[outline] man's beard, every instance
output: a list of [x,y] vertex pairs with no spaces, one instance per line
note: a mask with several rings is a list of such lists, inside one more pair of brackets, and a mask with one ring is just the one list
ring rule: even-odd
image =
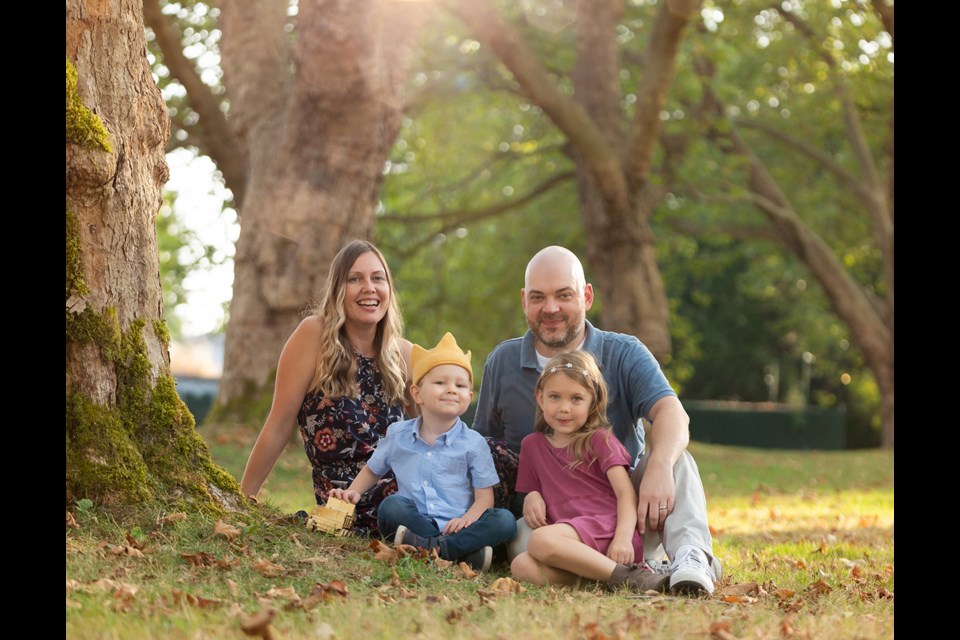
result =
[[528,326],[538,341],[544,345],[552,349],[561,349],[573,343],[583,330],[583,321],[568,323],[565,331],[561,337],[550,340],[546,339],[539,329],[540,319],[535,322],[528,321]]

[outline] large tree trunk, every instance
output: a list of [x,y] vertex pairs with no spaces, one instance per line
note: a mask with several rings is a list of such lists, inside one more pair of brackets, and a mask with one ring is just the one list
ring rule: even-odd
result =
[[236,481],[212,463],[206,446],[196,433],[192,417],[177,395],[169,372],[168,337],[163,319],[155,220],[161,201],[161,188],[168,176],[164,150],[169,131],[165,106],[147,63],[140,1],[134,0],[107,0],[100,2],[68,1],[66,7],[67,108],[66,178],[67,252],[66,314],[66,499],[89,497],[101,502],[136,501],[160,495],[199,499],[210,505],[221,504],[210,495],[237,489]]
[[425,9],[405,3],[300,0],[296,31],[296,48],[290,51],[284,26],[286,1],[248,3],[237,0],[224,2],[222,10],[224,82],[231,96],[230,123],[248,154],[248,175],[241,213],[241,231],[235,258],[235,277],[226,342],[224,372],[220,388],[220,405],[228,407],[268,381],[282,348],[306,306],[318,298],[332,257],[348,239],[371,237],[384,164],[399,130],[403,111],[403,90],[413,42],[425,22]]

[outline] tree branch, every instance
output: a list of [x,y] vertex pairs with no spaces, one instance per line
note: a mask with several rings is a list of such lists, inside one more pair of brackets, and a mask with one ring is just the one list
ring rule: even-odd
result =
[[581,105],[557,88],[536,56],[515,30],[499,13],[489,0],[452,0],[451,10],[472,30],[475,38],[490,48],[513,75],[528,98],[538,105],[575,146],[590,169],[609,212],[628,212],[629,203],[624,176],[618,154],[607,138]]
[[817,149],[810,144],[787,133],[776,127],[765,122],[737,118],[734,122],[740,126],[760,130],[777,140],[792,147],[804,155],[813,160],[835,175],[840,182],[851,190],[855,191],[861,200],[868,200],[873,198],[873,193],[862,184],[857,177],[846,170],[829,155]]
[[467,223],[493,217],[525,205],[554,188],[574,177],[574,172],[567,171],[553,176],[543,182],[528,193],[520,197],[477,210],[449,211],[427,214],[384,215],[378,218],[378,222],[397,223],[403,224],[433,222],[437,221],[444,222],[446,229],[452,229]]
[[872,0],[872,5],[879,15],[885,29],[891,36],[891,42],[894,38],[894,6],[887,1],[889,0]]
[[197,137],[193,143],[214,161],[222,173],[227,186],[238,196],[237,207],[245,190],[247,167],[246,157],[229,126],[226,118],[220,108],[221,101],[201,79],[193,63],[183,54],[181,36],[171,23],[171,18],[162,14],[159,0],[143,0],[144,23],[154,31],[155,40],[163,55],[163,61],[173,77],[185,88],[190,106],[199,116],[200,126],[190,132]]
[[690,19],[702,5],[700,0],[669,0],[661,4],[644,58],[645,64],[643,78],[638,88],[636,108],[630,134],[626,158],[626,171],[631,196],[635,196],[643,186],[648,177],[661,126],[660,113],[664,105],[675,74],[675,64],[683,32]]

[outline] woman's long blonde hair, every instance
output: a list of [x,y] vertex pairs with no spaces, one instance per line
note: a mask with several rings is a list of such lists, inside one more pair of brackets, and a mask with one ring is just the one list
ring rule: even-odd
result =
[[309,391],[318,389],[327,397],[359,397],[359,389],[356,379],[357,361],[345,330],[346,316],[344,305],[346,283],[350,270],[358,257],[367,252],[373,252],[381,263],[386,274],[390,294],[385,317],[378,322],[374,343],[377,364],[383,381],[384,400],[390,403],[404,402],[406,384],[405,365],[400,345],[403,328],[403,322],[392,275],[385,259],[377,247],[368,241],[354,240],[345,245],[333,259],[327,277],[322,301],[309,312],[319,317],[323,328],[320,351],[317,356],[315,373]]
[[[552,376],[561,375],[566,376],[590,392],[593,398],[586,422],[581,429],[572,435],[572,440],[567,446],[571,462],[568,468],[572,469],[582,464],[589,465],[597,459],[598,455],[590,446],[589,442],[594,431],[600,430],[613,431],[606,414],[608,393],[605,381],[592,354],[582,350],[558,354],[545,365],[536,385],[535,394],[539,397],[547,380]],[[546,434],[552,434],[553,430],[546,421],[538,401],[536,413],[535,431]]]

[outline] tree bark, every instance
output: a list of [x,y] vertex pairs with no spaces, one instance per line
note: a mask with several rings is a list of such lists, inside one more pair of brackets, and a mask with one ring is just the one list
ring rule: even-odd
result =
[[236,487],[236,482],[211,462],[206,447],[195,431],[192,416],[177,396],[169,370],[168,337],[163,320],[155,221],[161,202],[161,188],[168,176],[164,150],[169,131],[165,105],[147,64],[141,7],[139,0],[107,0],[100,2],[68,1],[66,7],[67,110],[66,179],[67,249],[66,328],[66,381],[67,497],[90,497],[103,502],[142,500],[161,495],[184,495],[219,504],[211,494]]
[[235,275],[219,400],[224,407],[263,385],[275,368],[280,351],[298,321],[300,312],[319,296],[332,257],[347,240],[373,236],[375,210],[385,162],[399,130],[404,106],[403,90],[414,42],[427,17],[426,7],[383,0],[359,3],[348,0],[300,0],[294,49],[284,28],[286,2],[252,2],[224,1],[222,9],[224,82],[231,97],[230,123],[250,158],[235,261]]

